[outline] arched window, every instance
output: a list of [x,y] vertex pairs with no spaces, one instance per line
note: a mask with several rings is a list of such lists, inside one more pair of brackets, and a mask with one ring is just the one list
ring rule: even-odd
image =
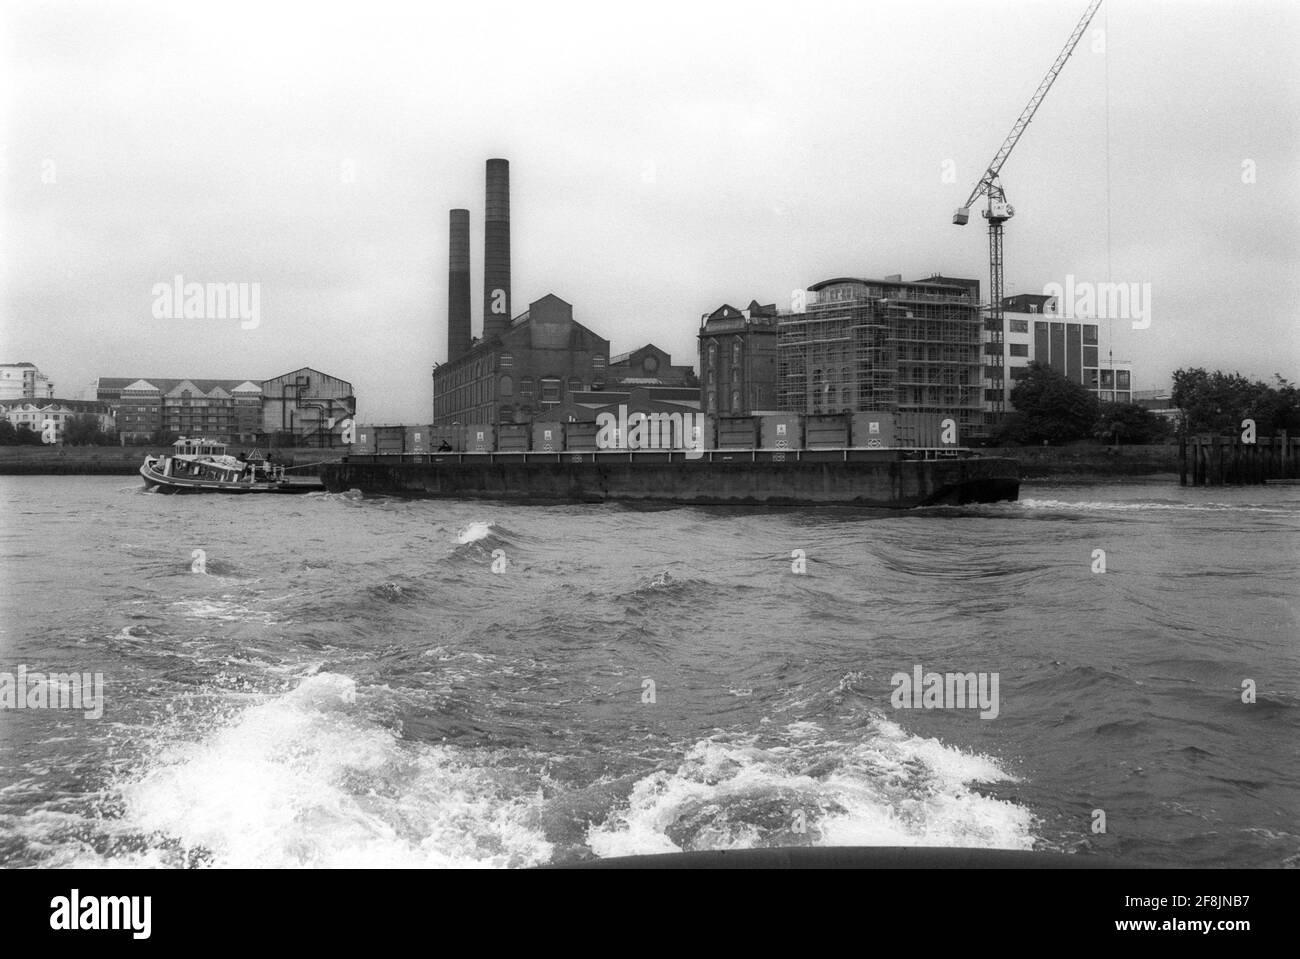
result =
[[738,337],[734,339],[732,349],[732,361],[733,367],[739,365],[741,361],[742,351],[742,339]]
[[716,341],[710,341],[708,345],[707,358],[707,364],[710,371],[714,370],[716,366],[717,352],[717,345]]
[[737,413],[742,409],[741,396],[741,391],[737,389],[732,391],[732,403],[731,412]]
[[513,379],[509,374],[501,376],[499,381],[500,385],[500,396],[504,398],[513,396]]

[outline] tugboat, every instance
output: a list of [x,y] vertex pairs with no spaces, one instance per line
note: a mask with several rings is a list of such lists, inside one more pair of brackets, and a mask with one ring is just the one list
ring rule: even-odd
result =
[[254,450],[241,457],[228,455],[226,444],[206,439],[187,439],[182,437],[173,444],[173,454],[147,457],[139,470],[147,487],[166,493],[193,492],[255,493],[296,493],[323,489],[321,482],[314,478],[287,478],[284,466],[271,463]]

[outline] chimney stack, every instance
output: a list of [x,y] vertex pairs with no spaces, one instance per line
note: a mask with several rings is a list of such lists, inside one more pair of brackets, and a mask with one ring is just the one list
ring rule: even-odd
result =
[[472,312],[470,268],[470,235],[469,210],[453,208],[450,213],[449,267],[448,280],[448,361],[454,360],[469,350],[471,338],[471,316]]
[[486,165],[485,252],[484,267],[484,312],[483,337],[485,341],[507,330],[511,322],[510,293],[510,226],[509,203],[509,162],[504,159],[488,159]]

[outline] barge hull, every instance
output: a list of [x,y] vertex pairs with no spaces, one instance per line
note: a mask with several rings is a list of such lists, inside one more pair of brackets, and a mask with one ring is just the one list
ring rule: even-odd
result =
[[578,462],[566,462],[564,453],[539,461],[532,455],[511,459],[498,454],[421,457],[424,462],[404,462],[374,457],[363,463],[353,458],[321,468],[325,488],[333,493],[356,489],[368,494],[424,498],[468,498],[549,502],[599,502],[618,501],[683,505],[852,506],[870,508],[903,508],[1016,500],[1019,489],[1018,467],[1014,459],[982,458],[805,461],[785,462],[715,458],[692,461],[665,454],[661,461],[584,457]]

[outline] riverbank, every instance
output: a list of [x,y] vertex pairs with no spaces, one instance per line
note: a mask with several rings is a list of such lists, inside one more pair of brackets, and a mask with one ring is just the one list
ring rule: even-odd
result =
[[979,449],[980,454],[1012,458],[1019,463],[1021,480],[1039,481],[1084,482],[1123,478],[1177,479],[1179,468],[1179,452],[1176,444],[1123,446],[1115,447],[1085,444],[1057,447],[1005,447]]
[[[15,446],[0,448],[0,475],[136,475],[146,455],[156,455],[171,451],[169,447],[132,446],[128,447],[78,447]],[[289,448],[274,450],[275,461],[298,469],[294,471],[302,475],[318,475],[317,463],[339,461],[346,451],[340,449],[326,450],[307,448]]]

